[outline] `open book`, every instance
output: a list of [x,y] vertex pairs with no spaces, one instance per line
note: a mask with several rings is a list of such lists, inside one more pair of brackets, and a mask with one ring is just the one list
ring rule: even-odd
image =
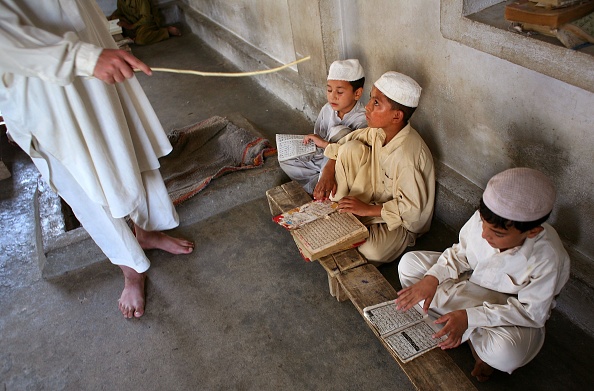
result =
[[299,156],[315,153],[316,150],[316,145],[312,140],[306,144],[303,143],[305,135],[281,134],[276,134],[276,142],[279,162],[295,158]]
[[338,203],[327,200],[325,201],[312,201],[274,217],[273,220],[290,231],[303,257],[307,260],[315,260],[330,254],[361,245],[369,235],[367,228],[351,213],[341,213],[337,211]]
[[397,309],[395,302],[392,300],[364,308],[364,315],[369,322],[374,326],[381,338],[390,349],[397,355],[402,362],[407,362],[419,356],[436,347],[438,343],[446,339],[446,336],[436,339],[432,338],[433,334],[440,330],[442,326],[434,323],[434,318],[424,313],[422,308],[419,303],[407,311],[402,311]]

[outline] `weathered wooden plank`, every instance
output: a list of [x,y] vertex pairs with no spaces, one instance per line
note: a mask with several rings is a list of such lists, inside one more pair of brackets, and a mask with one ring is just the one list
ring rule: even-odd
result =
[[[328,275],[329,290],[331,295],[341,302],[349,299],[337,278],[337,275],[343,270],[361,265],[361,264],[366,262],[364,258],[354,249],[350,249],[337,253],[331,254],[318,260],[318,261],[326,271]],[[341,266],[337,263],[340,262]]]
[[506,5],[504,16],[506,20],[513,22],[527,23],[536,25],[545,26],[552,28],[556,28],[586,16],[594,11],[594,2],[584,2],[579,4],[558,8],[547,8],[539,6],[533,2],[526,0],[519,0]]
[[337,253],[333,254],[335,262],[341,272],[367,263],[366,259],[354,248]]
[[305,191],[301,185],[294,181],[292,181],[281,185],[281,186],[289,196],[292,201],[294,205],[293,207],[297,207],[306,204],[312,200],[311,196]]
[[336,301],[342,302],[348,300],[349,298],[339,282],[336,276],[332,276],[328,273],[328,279],[330,294],[338,300]]
[[407,363],[402,363],[380,337],[373,326],[363,317],[363,309],[368,306],[397,298],[397,292],[374,266],[369,263],[343,272],[336,277],[353,304],[361,314],[370,328],[394,358],[418,390],[477,390],[461,370],[443,350],[435,349]]
[[278,186],[278,187],[273,188],[266,191],[266,195],[268,200],[270,211],[273,217],[283,213],[287,210],[291,209],[290,205],[292,205],[292,200],[282,187]]
[[276,216],[294,208],[301,206],[312,200],[312,199],[302,187],[296,181],[292,181],[266,191],[266,195],[268,200],[270,211],[273,216]]
[[328,275],[333,277],[340,273],[340,270],[338,266],[335,261],[333,254],[331,254],[326,256],[319,259],[318,261],[326,271]]
[[397,298],[397,292],[379,271],[376,267],[370,264],[363,265],[343,272],[337,277],[345,289],[351,300],[359,312],[363,315],[363,309],[368,306]]

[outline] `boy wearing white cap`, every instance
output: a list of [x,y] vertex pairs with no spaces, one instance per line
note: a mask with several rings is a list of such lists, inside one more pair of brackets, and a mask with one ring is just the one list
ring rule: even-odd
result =
[[377,264],[394,261],[408,246],[414,244],[417,236],[428,231],[433,213],[435,187],[434,166],[430,151],[420,136],[408,122],[418,105],[421,88],[411,77],[395,72],[387,72],[376,81],[371,92],[370,100],[366,106],[366,117],[369,127],[352,132],[335,144],[329,144],[324,151],[329,160],[321,174],[320,180],[314,191],[314,198],[338,200],[340,211],[353,213],[368,227],[370,235],[366,242],[358,248],[368,261]]
[[514,168],[495,175],[487,184],[479,208],[460,231],[459,242],[444,252],[409,252],[402,257],[399,266],[399,275],[403,287],[396,302],[398,308],[407,309],[423,300],[424,311],[433,310],[441,316],[436,323],[445,325],[434,337],[447,335],[447,339],[439,345],[442,349],[451,349],[468,340],[476,363],[471,374],[481,381],[487,381],[495,369],[510,373],[532,360],[543,346],[545,332],[544,325],[555,305],[555,298],[569,278],[570,259],[555,230],[545,222],[553,209],[555,190],[551,180],[539,171],[527,168]]
[[355,129],[366,127],[365,108],[359,100],[362,96],[365,79],[363,69],[357,58],[340,61],[336,61],[331,64],[327,79],[327,103],[322,107],[314,126],[314,133],[306,136],[304,142],[314,141],[318,149],[314,155],[307,155],[279,163],[284,172],[292,179],[300,183],[309,194],[313,193],[321,171],[327,161],[323,153],[324,148],[330,143],[336,142]]

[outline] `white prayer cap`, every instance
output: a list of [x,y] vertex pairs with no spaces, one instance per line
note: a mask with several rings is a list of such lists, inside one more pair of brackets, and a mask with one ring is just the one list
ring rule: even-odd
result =
[[362,67],[357,59],[349,59],[341,61],[334,61],[330,66],[328,75],[327,80],[333,80],[354,81],[358,80],[364,77],[364,72]]
[[375,82],[375,86],[386,96],[396,102],[409,107],[417,107],[420,97],[422,89],[415,80],[403,74],[394,71],[390,71],[385,73]]
[[539,171],[528,168],[512,168],[493,176],[489,181],[483,195],[483,201],[490,210],[501,217],[512,221],[523,222],[535,221],[545,216],[552,211],[556,195],[554,184],[548,177]]

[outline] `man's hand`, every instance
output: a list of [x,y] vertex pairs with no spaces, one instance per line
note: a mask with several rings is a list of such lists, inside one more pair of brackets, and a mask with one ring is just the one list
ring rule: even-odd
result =
[[330,159],[324,167],[321,174],[319,181],[314,189],[313,196],[315,200],[324,200],[328,199],[335,194],[337,189],[337,185],[335,177],[335,168],[336,160]]
[[424,300],[423,311],[427,313],[439,283],[436,277],[428,275],[426,276],[419,282],[401,290],[397,293],[399,297],[395,300],[398,309],[405,311],[411,308],[422,300]]
[[100,55],[94,70],[93,76],[109,84],[118,83],[130,78],[134,75],[134,69],[139,69],[143,72],[148,75],[152,74],[150,67],[128,52],[123,50],[109,49],[103,49]]
[[447,339],[437,345],[442,349],[449,349],[457,347],[461,344],[463,334],[468,328],[468,319],[466,310],[457,310],[446,314],[437,319],[434,323],[440,324],[445,323],[445,326],[432,337],[439,338],[447,334]]
[[309,134],[304,137],[303,143],[306,144],[310,141],[313,141],[318,148],[320,148],[325,149],[326,147],[329,143],[316,134]]

